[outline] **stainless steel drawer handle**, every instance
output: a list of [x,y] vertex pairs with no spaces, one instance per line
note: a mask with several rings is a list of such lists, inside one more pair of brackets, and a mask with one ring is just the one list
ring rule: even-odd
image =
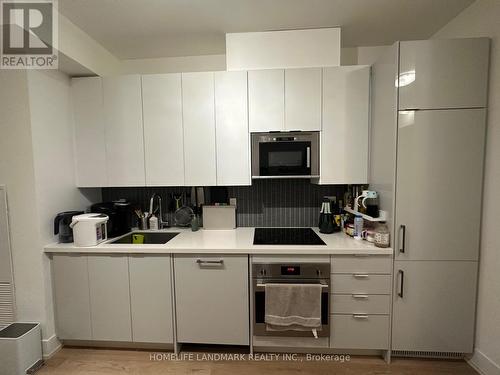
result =
[[363,313],[363,315],[359,314],[353,314],[353,318],[358,319],[368,319],[368,315],[364,315]]
[[356,299],[367,299],[368,297],[368,295],[360,294],[353,294],[352,297]]
[[223,259],[215,260],[206,260],[198,259],[197,258],[196,263],[200,265],[207,264],[217,265],[221,265],[225,262],[224,261]]
[[[256,287],[265,287],[266,284],[264,283],[258,283],[257,282]],[[322,289],[327,288],[330,286],[326,284],[320,284]]]
[[353,274],[353,277],[358,278],[367,278],[370,276],[367,274]]

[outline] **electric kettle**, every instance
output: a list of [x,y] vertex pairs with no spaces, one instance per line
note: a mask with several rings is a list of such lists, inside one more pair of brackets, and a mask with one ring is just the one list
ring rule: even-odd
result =
[[73,231],[70,226],[73,216],[79,215],[85,213],[82,211],[68,211],[62,212],[57,214],[54,220],[54,235],[59,235],[59,243],[73,243]]

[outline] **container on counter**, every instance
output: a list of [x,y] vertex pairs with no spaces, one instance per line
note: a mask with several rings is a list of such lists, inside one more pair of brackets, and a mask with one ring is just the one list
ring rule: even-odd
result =
[[389,229],[385,222],[381,222],[377,227],[375,230],[375,246],[382,248],[386,248],[390,246],[390,234]]
[[363,225],[363,219],[361,215],[356,215],[354,219],[354,238],[360,240],[362,239]]

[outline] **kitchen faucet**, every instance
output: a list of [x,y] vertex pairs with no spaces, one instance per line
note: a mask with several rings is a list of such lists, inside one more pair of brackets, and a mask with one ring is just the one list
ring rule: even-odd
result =
[[168,221],[163,221],[162,202],[161,196],[159,194],[153,193],[153,194],[150,199],[150,215],[153,215],[155,211],[153,210],[154,208],[154,201],[157,196],[158,200],[158,216],[157,214],[158,220],[158,227],[159,229],[163,229],[164,227],[168,227],[169,225]]

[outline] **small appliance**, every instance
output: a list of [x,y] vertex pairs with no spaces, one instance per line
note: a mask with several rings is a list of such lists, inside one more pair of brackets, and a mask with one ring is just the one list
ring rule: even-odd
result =
[[335,222],[333,214],[331,210],[331,202],[328,198],[324,198],[320,212],[319,223],[318,225],[320,233],[329,234],[333,233],[340,230],[340,229]]
[[82,211],[68,211],[62,212],[57,214],[54,220],[54,235],[59,235],[59,243],[69,243],[73,242],[73,230],[69,227],[73,216],[79,215],[85,213]]
[[319,132],[271,132],[269,133],[254,133],[251,135],[252,151],[252,178],[256,179],[271,178],[319,178]]
[[[354,209],[356,211],[362,212],[372,217],[379,217],[378,195],[377,191],[363,190],[361,195],[357,196],[355,200]],[[359,199],[362,199],[360,204]]]
[[118,200],[120,201],[104,202],[93,204],[90,209],[90,212],[95,213],[101,213],[107,215],[109,218],[107,224],[108,237],[116,237],[127,233],[131,231],[132,223],[132,205],[129,201],[123,200]]
[[107,223],[109,219],[107,215],[95,213],[85,214],[73,216],[70,226],[73,230],[74,234],[74,242],[76,246],[85,247],[95,246],[107,239]]

